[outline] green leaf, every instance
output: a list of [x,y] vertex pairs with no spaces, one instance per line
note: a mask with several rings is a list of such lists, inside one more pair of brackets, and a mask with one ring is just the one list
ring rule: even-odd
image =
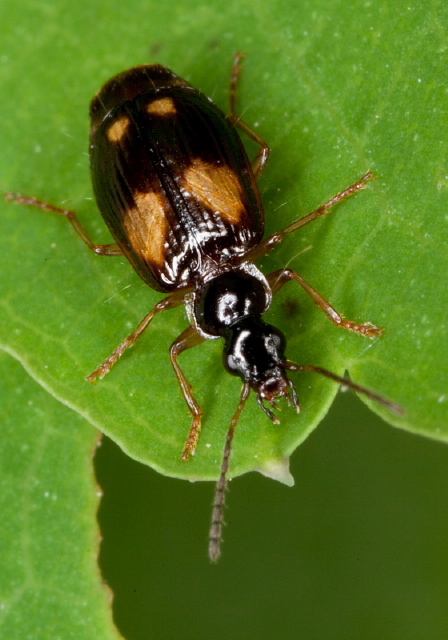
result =
[[97,567],[98,537],[95,516],[98,500],[92,469],[91,455],[98,436],[88,423],[55,400],[32,380],[18,363],[2,353],[0,357],[1,396],[0,415],[2,434],[0,441],[0,476],[1,480],[0,509],[2,516],[0,543],[2,554],[0,577],[0,622],[1,636],[12,640],[20,638],[50,638],[54,640],[83,639],[115,639],[119,637],[113,626],[109,610],[110,594],[101,581]]
[[[394,425],[441,440],[448,439],[445,317],[447,304],[446,191],[448,183],[445,153],[446,108],[446,9],[441,5],[408,4],[340,5],[326,1],[318,3],[264,2],[262,6],[238,2],[147,4],[131,1],[122,6],[103,2],[30,6],[24,1],[1,9],[6,30],[1,70],[3,94],[1,190],[20,192],[75,209],[95,242],[107,242],[109,237],[92,200],[87,161],[88,103],[95,92],[112,74],[138,63],[157,61],[173,69],[225,108],[232,55],[238,49],[246,54],[238,101],[240,112],[272,146],[272,158],[260,182],[269,234],[316,207],[370,168],[378,178],[367,190],[341,205],[330,216],[287,238],[279,249],[260,262],[266,273],[287,265],[297,270],[347,318],[386,327],[384,339],[370,341],[334,328],[292,283],[278,295],[266,319],[286,332],[290,360],[323,366],[339,374],[347,369],[355,381],[398,402],[407,412],[402,419],[375,405],[371,407]],[[64,220],[37,211],[5,204],[1,206],[1,343],[47,391],[113,438],[129,455],[170,476],[206,480],[217,476],[226,431],[238,400],[240,382],[223,372],[219,343],[208,343],[181,355],[181,363],[204,410],[203,432],[195,459],[188,464],[178,461],[191,420],[169,363],[168,346],[188,323],[181,308],[162,315],[105,379],[92,388],[84,379],[138,323],[161,296],[147,288],[124,260],[91,256]],[[251,398],[238,426],[231,463],[232,476],[255,468],[289,482],[286,459],[324,416],[336,392],[335,385],[310,373],[294,376],[303,409],[299,417],[284,406],[281,426],[273,426]]]

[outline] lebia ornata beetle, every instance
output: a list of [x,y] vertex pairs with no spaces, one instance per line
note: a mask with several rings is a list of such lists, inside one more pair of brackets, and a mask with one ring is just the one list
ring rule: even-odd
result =
[[[236,54],[230,81],[230,112],[228,117],[207,97],[162,65],[145,65],[132,68],[114,77],[103,86],[91,102],[90,164],[93,187],[98,207],[115,241],[106,245],[95,245],[81,225],[74,211],[52,206],[34,198],[7,193],[6,199],[64,215],[88,247],[98,255],[125,256],[145,283],[154,289],[169,295],[156,304],[139,325],[87,379],[91,382],[104,377],[128,347],[132,346],[145,330],[156,314],[184,303],[190,324],[170,347],[170,359],[184,398],[192,417],[192,424],[181,457],[185,462],[194,454],[201,429],[202,411],[178,362],[178,356],[185,350],[198,345],[205,340],[224,338],[223,363],[228,373],[242,378],[243,384],[239,402],[227,433],[220,473],[215,495],[209,545],[209,557],[215,562],[219,558],[227,472],[234,430],[249,394],[253,390],[260,408],[274,424],[280,423],[275,413],[277,400],[282,398],[298,412],[299,403],[294,384],[288,374],[299,371],[317,372],[399,412],[399,407],[372,392],[317,366],[296,364],[285,357],[286,339],[281,331],[262,320],[274,296],[290,279],[298,283],[333,324],[371,339],[383,331],[369,322],[360,323],[344,319],[322,296],[295,271],[284,267],[265,276],[253,263],[281,242],[286,236],[327,213],[344,199],[362,190],[373,176],[370,171],[312,212],[263,240],[264,216],[257,183],[269,156],[269,148],[265,141],[236,114],[235,101],[241,54]],[[239,136],[238,129],[259,145],[259,151],[251,163]]]

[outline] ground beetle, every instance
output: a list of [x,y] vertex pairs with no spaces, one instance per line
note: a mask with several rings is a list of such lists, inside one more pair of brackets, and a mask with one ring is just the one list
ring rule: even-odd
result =
[[[251,389],[255,391],[259,406],[274,423],[280,422],[271,409],[277,409],[276,400],[282,397],[299,412],[297,393],[287,373],[302,370],[323,374],[399,412],[398,406],[371,392],[318,366],[296,364],[285,358],[285,338],[281,331],[261,320],[275,294],[290,280],[296,281],[334,324],[370,338],[381,335],[381,330],[369,322],[362,324],[346,320],[296,272],[285,268],[264,276],[253,263],[282,241],[286,235],[323,216],[340,201],[364,188],[373,175],[368,173],[312,212],[265,239],[263,210],[256,182],[266,163],[270,150],[264,140],[237,116],[235,108],[236,88],[242,54],[236,54],[230,84],[230,113],[227,117],[211,100],[162,65],[145,65],[129,69],[108,81],[91,102],[90,165],[94,192],[99,209],[116,243],[107,245],[95,245],[80,224],[74,211],[58,208],[35,199],[7,193],[6,199],[61,214],[67,218],[89,248],[99,255],[124,255],[142,279],[154,289],[169,294],[146,315],[139,325],[87,379],[92,382],[105,376],[126,349],[134,344],[157,313],[184,303],[191,325],[171,344],[170,357],[179,385],[192,416],[192,424],[181,458],[186,461],[194,454],[201,426],[202,410],[193,395],[193,389],[176,361],[180,353],[208,339],[224,338],[223,362],[227,371],[243,380],[241,397],[227,434],[220,474],[216,489],[209,546],[209,557],[215,562],[219,556],[226,480],[233,433]],[[236,129],[242,131],[259,145],[259,151],[251,163]]]

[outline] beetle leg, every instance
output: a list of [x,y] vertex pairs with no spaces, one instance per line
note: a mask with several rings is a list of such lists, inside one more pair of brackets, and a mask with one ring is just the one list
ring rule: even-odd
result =
[[134,345],[138,339],[146,329],[152,320],[155,314],[180,305],[183,301],[185,293],[183,291],[174,293],[160,301],[143,319],[135,330],[115,349],[113,353],[86,378],[89,382],[94,383],[97,378],[102,379],[110,370],[115,363],[123,354],[126,349]]
[[286,282],[293,280],[299,283],[319,309],[323,311],[333,324],[364,336],[372,338],[377,336],[381,336],[383,329],[378,328],[370,322],[362,324],[352,321],[344,319],[330,304],[324,297],[320,294],[305,280],[297,273],[289,269],[281,269],[266,276],[274,295],[281,289]]
[[31,206],[38,208],[44,211],[53,212],[64,216],[70,223],[76,232],[87,246],[91,250],[98,255],[111,256],[116,256],[123,255],[121,250],[116,243],[104,245],[95,245],[77,218],[75,211],[57,207],[39,200],[33,197],[23,196],[19,194],[7,193],[4,200],[15,202],[17,204]]
[[187,440],[185,444],[181,460],[188,461],[195,451],[201,427],[201,420],[203,412],[200,406],[193,395],[193,388],[187,379],[177,362],[177,356],[185,350],[198,345],[206,339],[202,338],[191,325],[173,342],[170,348],[170,358],[179,384],[188,407],[193,418],[192,423]]
[[325,203],[312,212],[288,225],[284,230],[275,233],[264,240],[258,245],[243,256],[244,261],[252,261],[263,256],[283,240],[285,236],[297,230],[318,218],[326,215],[333,207],[344,199],[358,192],[366,187],[369,180],[373,180],[374,176],[371,172],[367,172],[364,176],[357,181],[338,193]]
[[259,151],[252,162],[252,170],[256,179],[258,179],[266,164],[270,153],[270,149],[268,145],[251,127],[241,120],[236,112],[236,97],[238,80],[242,69],[240,62],[244,55],[241,53],[236,53],[234,57],[230,81],[229,94],[229,100],[230,112],[228,117],[231,122],[242,131],[260,147]]

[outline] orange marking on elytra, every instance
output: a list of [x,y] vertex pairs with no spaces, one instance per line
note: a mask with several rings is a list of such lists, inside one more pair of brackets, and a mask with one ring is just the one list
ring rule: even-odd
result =
[[169,97],[163,97],[149,102],[146,108],[146,111],[151,114],[162,115],[176,114],[176,108],[173,99]]
[[107,136],[110,141],[115,143],[120,141],[123,138],[130,123],[130,120],[128,116],[124,115],[117,120],[108,128],[107,132]]
[[134,199],[136,206],[128,211],[123,221],[123,223],[129,237],[137,239],[135,244],[139,246],[144,258],[150,262],[160,265],[163,265],[165,261],[165,238],[167,225],[165,216],[167,205],[162,194],[156,192],[134,193]]
[[226,165],[219,166],[205,162],[199,158],[194,160],[189,168],[185,172],[182,179],[182,185],[199,203],[217,213],[226,221],[231,224],[238,224],[245,209],[241,198],[242,192],[240,183],[234,172]]

